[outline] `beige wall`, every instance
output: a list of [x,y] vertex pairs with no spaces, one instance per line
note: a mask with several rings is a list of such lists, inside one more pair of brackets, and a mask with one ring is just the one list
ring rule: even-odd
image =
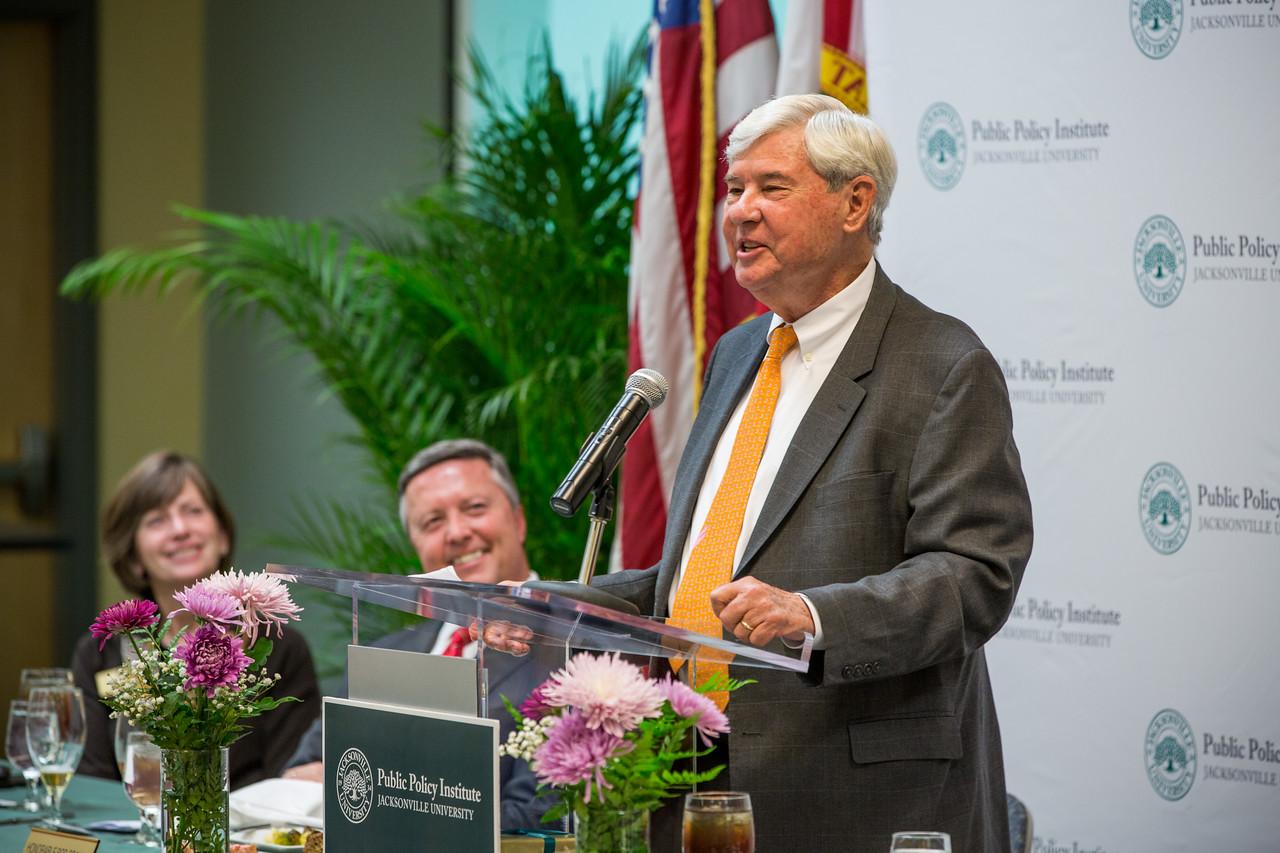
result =
[[[203,0],[105,0],[99,4],[99,249],[146,243],[181,226],[170,210],[175,202],[198,207],[204,200]],[[160,301],[149,293],[99,301],[99,474],[103,504],[122,475],[145,453],[164,446],[199,455],[202,445],[204,323],[191,294],[183,289]],[[110,571],[100,565],[99,600],[104,605],[123,596]]]

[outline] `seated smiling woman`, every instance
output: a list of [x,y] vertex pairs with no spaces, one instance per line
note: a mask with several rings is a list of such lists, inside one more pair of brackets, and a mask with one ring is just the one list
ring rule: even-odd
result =
[[[234,543],[234,521],[210,479],[194,460],[173,451],[159,451],[144,458],[123,478],[107,505],[102,517],[103,555],[127,591],[156,603],[165,619],[180,608],[174,596],[188,586],[230,566],[230,556]],[[279,775],[301,736],[320,712],[320,695],[309,650],[299,632],[285,628],[281,638],[276,638],[265,668],[282,676],[270,695],[298,697],[302,702],[288,703],[247,721],[249,732],[230,748],[229,768],[232,788]],[[72,664],[76,685],[84,690],[87,733],[80,773],[118,780],[113,744],[114,723],[99,697],[108,672],[121,665],[127,643],[115,636],[99,651],[98,641],[86,632],[77,645]],[[183,612],[175,617],[175,632],[191,617]]]

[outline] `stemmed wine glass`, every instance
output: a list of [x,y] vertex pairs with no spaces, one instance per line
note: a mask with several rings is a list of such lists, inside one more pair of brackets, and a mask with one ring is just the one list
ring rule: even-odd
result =
[[43,798],[38,787],[40,775],[33,765],[29,755],[26,738],[28,703],[25,699],[11,700],[6,732],[5,753],[7,760],[21,770],[28,787],[27,797],[22,804],[23,809],[30,812],[38,812],[43,806]]
[[20,683],[19,698],[29,699],[31,691],[37,687],[73,686],[73,674],[71,670],[66,668],[24,668],[20,675]]
[[140,828],[134,839],[137,843],[151,847],[158,847],[160,843],[159,825],[161,816],[161,750],[146,732],[134,731],[127,735],[126,758],[123,780],[126,793],[140,811]]
[[61,798],[82,757],[85,739],[85,716],[82,690],[73,687],[33,687],[28,705],[26,740],[31,760],[50,792],[52,803],[50,819],[45,822],[55,828],[62,825]]
[[150,735],[132,726],[126,717],[121,716],[116,719],[114,742],[115,756],[125,791],[138,809],[140,817],[139,828],[133,840],[140,845],[158,847],[160,842],[160,770],[161,750],[155,744]]

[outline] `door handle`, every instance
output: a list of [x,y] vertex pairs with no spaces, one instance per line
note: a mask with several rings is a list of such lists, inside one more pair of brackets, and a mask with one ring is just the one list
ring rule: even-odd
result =
[[29,424],[21,427],[18,456],[15,460],[0,462],[0,486],[7,485],[13,486],[18,494],[20,508],[26,515],[41,516],[49,509],[52,464],[48,431],[40,426]]

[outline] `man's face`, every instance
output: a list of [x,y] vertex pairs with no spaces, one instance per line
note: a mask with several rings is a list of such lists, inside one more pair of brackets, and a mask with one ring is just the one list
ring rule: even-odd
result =
[[850,188],[832,191],[808,163],[803,142],[803,127],[798,126],[767,134],[740,155],[727,171],[726,182],[728,190],[722,224],[723,233],[738,283],[786,320],[794,321],[848,284],[850,280],[837,280],[848,255],[847,237],[857,223],[850,219]]
[[494,479],[490,465],[483,459],[467,458],[447,461],[426,469],[410,480],[404,493],[405,515],[410,538],[424,570],[431,571],[452,564],[463,581],[493,584],[503,580],[524,580],[529,576],[527,561],[523,548],[526,526],[522,510],[513,507],[506,494]]

